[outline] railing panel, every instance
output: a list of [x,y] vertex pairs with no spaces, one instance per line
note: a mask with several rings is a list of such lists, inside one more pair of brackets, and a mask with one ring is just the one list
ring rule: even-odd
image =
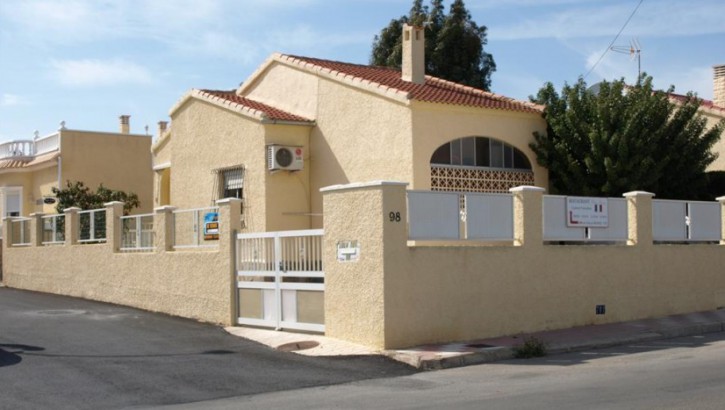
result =
[[690,202],[688,205],[689,239],[692,241],[719,241],[721,238],[722,221],[721,214],[721,204],[717,202]]
[[6,158],[21,157],[30,157],[34,155],[34,142],[31,140],[18,140],[16,141],[11,141],[4,143],[0,144],[0,159]]
[[80,234],[79,232],[79,243],[91,243],[106,242],[106,209],[96,209],[94,210],[87,210],[78,212]]
[[543,198],[543,239],[546,241],[583,241],[587,239],[586,228],[580,227],[571,227],[567,226],[567,218],[566,203],[567,197],[563,196],[545,195]]
[[154,235],[153,214],[138,215],[126,216],[120,218],[122,226],[122,233],[120,250],[124,252],[148,252],[154,250]]
[[458,193],[408,191],[408,205],[409,239],[416,240],[460,240],[460,202]]
[[594,227],[588,229],[589,239],[595,241],[626,241],[628,238],[628,208],[626,199],[622,198],[607,198],[608,222],[608,227]]
[[59,149],[59,134],[55,133],[39,139],[34,141],[35,146],[34,150],[36,155],[41,155],[50,152],[55,151]]
[[219,234],[218,207],[202,208],[173,211],[173,239],[174,249],[197,248],[211,248],[218,247]]
[[65,215],[61,214],[57,215],[48,215],[42,217],[42,245],[59,245],[65,243]]
[[466,222],[466,238],[474,240],[476,239],[491,240],[513,240],[513,226],[514,222],[513,213],[513,195],[509,194],[475,194],[467,193],[465,196]]
[[10,221],[11,225],[11,236],[9,244],[12,246],[27,246],[31,245],[31,237],[30,226],[31,222],[30,218],[15,218]]
[[688,237],[686,219],[687,221],[687,203],[684,201],[660,200],[652,200],[652,215],[653,237],[654,241],[686,241]]

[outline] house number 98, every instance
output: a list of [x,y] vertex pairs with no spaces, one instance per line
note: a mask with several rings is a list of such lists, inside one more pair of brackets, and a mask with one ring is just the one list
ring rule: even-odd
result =
[[401,217],[400,212],[390,212],[389,215],[389,220],[392,222],[399,222],[401,221]]

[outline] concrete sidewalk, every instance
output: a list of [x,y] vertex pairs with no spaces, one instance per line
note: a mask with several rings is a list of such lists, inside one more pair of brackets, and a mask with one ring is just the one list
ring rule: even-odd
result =
[[225,328],[229,333],[265,344],[273,348],[313,356],[367,355],[372,354],[384,355],[417,368],[427,370],[450,368],[513,358],[514,346],[521,345],[526,338],[535,337],[546,343],[548,353],[552,354],[608,347],[639,342],[725,331],[725,309],[611,324],[594,325],[506,337],[483,339],[464,342],[425,345],[407,349],[376,351],[366,347],[324,336],[237,327]]

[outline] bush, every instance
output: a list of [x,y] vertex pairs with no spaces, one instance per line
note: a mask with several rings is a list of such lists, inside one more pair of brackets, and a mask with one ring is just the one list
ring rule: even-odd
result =
[[531,336],[524,339],[523,344],[514,347],[513,350],[515,358],[525,358],[542,357],[547,355],[547,345],[545,341],[534,336]]

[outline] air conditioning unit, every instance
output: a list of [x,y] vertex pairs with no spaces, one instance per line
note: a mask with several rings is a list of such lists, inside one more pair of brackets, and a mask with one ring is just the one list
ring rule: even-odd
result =
[[268,170],[273,171],[280,170],[295,171],[302,170],[304,163],[302,147],[293,146],[269,145],[267,148],[267,158]]

